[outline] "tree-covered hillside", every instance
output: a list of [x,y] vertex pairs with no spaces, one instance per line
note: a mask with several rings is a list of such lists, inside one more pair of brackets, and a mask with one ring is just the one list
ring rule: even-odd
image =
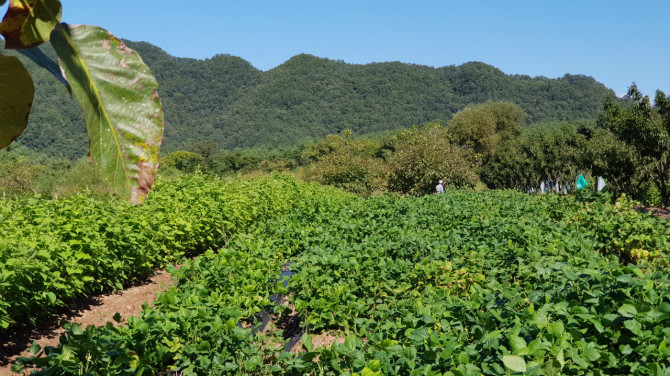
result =
[[[228,55],[219,55],[203,60],[173,57],[157,47],[145,42],[126,42],[138,51],[157,77],[165,110],[166,128],[163,150],[167,152],[178,150],[192,150],[207,139],[213,147],[227,149],[258,146],[289,146],[307,140],[313,140],[348,128],[361,135],[398,129],[435,120],[446,120],[469,104],[490,100],[511,102],[520,106],[528,115],[527,122],[595,118],[602,108],[603,99],[614,93],[588,76],[569,75],[556,79],[505,74],[494,67],[480,62],[438,68],[395,62],[358,65],[301,54],[266,72],[260,71],[241,58]],[[80,111],[74,100],[67,97],[65,88],[48,73],[29,62],[25,62],[36,82],[36,96],[30,120],[32,124],[19,139],[20,143],[53,155],[78,156],[86,153],[86,135]],[[53,56],[47,45],[44,52]]]

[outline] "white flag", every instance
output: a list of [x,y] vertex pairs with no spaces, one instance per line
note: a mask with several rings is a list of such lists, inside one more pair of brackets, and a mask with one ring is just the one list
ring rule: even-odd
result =
[[601,176],[599,176],[597,182],[597,191],[599,191],[599,192],[603,190],[606,184],[604,180]]

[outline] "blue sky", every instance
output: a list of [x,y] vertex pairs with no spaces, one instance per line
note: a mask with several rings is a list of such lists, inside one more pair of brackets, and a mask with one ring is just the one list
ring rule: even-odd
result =
[[181,1],[167,0],[63,0],[63,21],[74,24],[83,23],[104,27],[119,37],[151,43],[178,57],[206,58],[222,52],[242,57],[259,69],[268,70],[301,52],[353,63],[396,61],[433,66],[458,65],[468,61],[481,61],[497,67],[507,74],[524,74],[554,78],[568,73],[590,75],[619,94],[624,94],[632,82],[636,82],[642,92],[653,96],[656,88],[670,94],[670,43],[666,26],[670,19],[670,1],[573,0],[489,0],[485,1],[351,0],[326,1],[256,0],[232,1],[220,0]]

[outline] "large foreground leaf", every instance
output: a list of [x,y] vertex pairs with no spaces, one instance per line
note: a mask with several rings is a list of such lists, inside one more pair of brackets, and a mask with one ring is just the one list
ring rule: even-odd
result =
[[6,56],[0,55],[0,148],[6,147],[23,132],[27,125],[28,120],[28,116],[30,112],[34,94],[34,88],[32,78],[18,58],[10,56]]
[[34,47],[48,40],[51,33],[61,20],[62,7],[59,0],[10,0],[8,10],[4,17],[0,27],[0,32],[6,40],[6,44],[5,48],[12,49]]
[[90,155],[105,180],[124,198],[136,203],[142,202],[151,188],[159,162],[159,149],[162,141],[164,116],[157,92],[157,81],[138,54],[104,29],[89,25],[70,26],[62,23],[51,36],[51,42],[59,58],[59,62],[76,97],[83,108],[90,141]]

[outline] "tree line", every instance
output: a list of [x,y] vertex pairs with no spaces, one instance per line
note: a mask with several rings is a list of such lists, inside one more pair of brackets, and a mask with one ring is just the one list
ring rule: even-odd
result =
[[[365,196],[389,192],[413,195],[432,194],[438,180],[442,179],[448,187],[476,189],[513,189],[525,191],[539,187],[541,181],[550,180],[574,187],[577,176],[582,174],[593,183],[599,175],[607,181],[606,190],[616,197],[624,193],[648,205],[668,205],[670,134],[670,98],[659,90],[653,101],[632,86],[624,100],[609,98],[603,101],[600,114],[593,120],[555,121],[526,124],[528,115],[520,106],[507,102],[488,102],[466,106],[448,121],[434,122],[372,136],[361,136],[348,129],[336,134],[330,134],[319,140],[285,148],[245,148],[220,151],[212,140],[193,143],[190,150],[180,150],[163,155],[159,172],[164,177],[179,174],[204,173],[222,176],[274,172],[288,172],[307,180],[335,186]],[[57,195],[84,189],[94,190],[104,195],[107,191],[84,161],[71,161],[66,158],[54,158],[24,147],[15,147],[10,152],[0,153],[0,165],[5,176],[1,179],[0,190],[6,193],[30,192]]]
[[380,192],[396,192],[404,194],[419,195],[431,193],[440,178],[449,186],[459,188],[537,190],[541,182],[548,180],[573,187],[580,173],[593,183],[598,176],[606,179],[607,189],[615,198],[624,193],[649,205],[668,205],[670,180],[669,156],[670,152],[670,98],[658,90],[653,102],[633,85],[624,99],[608,98],[603,101],[601,113],[593,120],[540,122],[526,125],[527,113],[517,104],[490,101],[465,107],[446,122],[433,122],[373,137],[355,136],[348,130],[296,148],[280,150],[251,149],[211,153],[207,155],[183,151],[167,155],[165,164],[187,171],[199,168],[219,174],[282,170],[297,171],[304,179],[337,186],[365,196]]

